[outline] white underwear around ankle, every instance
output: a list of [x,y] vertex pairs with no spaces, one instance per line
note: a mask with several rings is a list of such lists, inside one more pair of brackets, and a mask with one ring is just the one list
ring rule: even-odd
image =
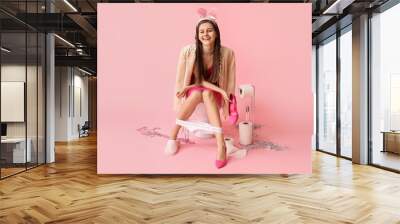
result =
[[222,133],[222,128],[220,127],[216,127],[204,122],[196,121],[186,121],[178,119],[176,119],[176,124],[177,124],[184,127],[190,131],[190,132],[194,132],[200,130],[205,131],[211,133]]

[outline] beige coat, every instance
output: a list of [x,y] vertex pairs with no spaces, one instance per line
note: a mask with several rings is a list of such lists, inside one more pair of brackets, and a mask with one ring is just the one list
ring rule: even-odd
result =
[[[195,44],[191,44],[183,47],[180,53],[177,68],[176,81],[174,97],[174,109],[178,110],[180,105],[182,104],[182,100],[176,97],[176,93],[184,87],[182,86],[190,85],[191,77],[192,76],[194,67],[196,54],[195,53],[196,48]],[[221,48],[221,67],[220,74],[219,87],[225,90],[228,95],[235,93],[236,72],[235,67],[235,58],[233,50],[223,46]],[[225,117],[228,115],[228,106],[224,101],[222,106]]]

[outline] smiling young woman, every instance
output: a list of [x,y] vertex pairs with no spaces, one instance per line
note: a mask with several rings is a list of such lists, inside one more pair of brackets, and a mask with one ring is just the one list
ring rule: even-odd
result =
[[223,168],[227,163],[226,147],[221,126],[220,108],[222,109],[224,118],[228,118],[229,95],[234,94],[235,86],[235,61],[234,52],[230,49],[221,45],[220,32],[214,16],[206,16],[198,21],[196,28],[195,44],[187,45],[181,50],[178,63],[176,84],[175,107],[177,111],[177,124],[173,127],[164,152],[169,155],[174,155],[179,149],[179,143],[177,136],[181,127],[178,121],[184,121],[189,118],[199,103],[204,103],[207,113],[208,119],[214,131],[217,144],[217,151],[215,164],[217,168]]

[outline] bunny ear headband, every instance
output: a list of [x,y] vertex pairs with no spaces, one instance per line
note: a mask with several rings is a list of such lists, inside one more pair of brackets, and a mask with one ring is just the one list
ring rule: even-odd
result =
[[217,9],[213,8],[209,11],[207,11],[207,10],[203,8],[199,8],[197,11],[200,16],[200,18],[198,22],[202,21],[203,20],[211,20],[215,22],[216,22],[216,10]]

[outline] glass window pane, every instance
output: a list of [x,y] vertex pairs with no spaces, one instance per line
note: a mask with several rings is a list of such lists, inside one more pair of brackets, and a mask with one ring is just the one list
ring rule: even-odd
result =
[[371,114],[372,118],[372,163],[393,169],[400,170],[400,113],[399,109],[400,95],[400,66],[398,54],[400,51],[400,34],[398,31],[398,22],[400,19],[400,5],[397,5],[392,8],[379,14],[374,15],[371,20],[372,26],[372,81],[372,110]]
[[333,153],[336,153],[336,42],[335,37],[332,37],[332,40],[319,46],[318,51],[318,76],[318,114],[318,148],[321,150]]
[[27,83],[26,81],[27,89],[27,109],[27,141],[30,146],[31,153],[30,154],[30,160],[27,164],[28,168],[33,167],[37,165],[37,134],[38,130],[37,119],[37,96],[37,81],[38,65],[37,67],[38,59],[38,52],[37,45],[38,37],[36,32],[28,32],[27,35],[28,52],[27,59]]
[[31,152],[29,147],[26,143],[26,135],[25,104],[26,78],[26,35],[24,31],[20,33],[1,33],[1,47],[8,50],[1,50],[1,101],[1,122],[2,126],[1,153],[1,169],[2,178],[16,173],[25,170],[26,161],[29,161]]
[[352,33],[350,29],[349,31],[341,35],[340,40],[340,70],[340,109],[341,131],[341,155],[351,158],[352,156]]
[[[1,87],[1,122],[2,138],[0,146],[0,177],[2,178],[16,173],[45,162],[45,65],[45,60],[46,56],[45,49],[45,35],[40,33],[31,26],[27,26],[22,22],[17,20],[0,11],[0,18],[8,22],[1,24],[0,34],[1,54]],[[34,24],[37,22],[34,13],[43,13],[45,10],[45,0],[39,1],[0,1],[0,7],[9,11],[17,17],[23,17],[28,16],[27,19]]]
[[316,150],[316,129],[317,125],[316,120],[317,115],[316,112],[316,82],[315,84],[316,78],[316,63],[317,65],[316,58],[316,47],[314,44],[312,47],[312,75],[313,101],[313,130],[312,145],[312,149],[315,150]]

